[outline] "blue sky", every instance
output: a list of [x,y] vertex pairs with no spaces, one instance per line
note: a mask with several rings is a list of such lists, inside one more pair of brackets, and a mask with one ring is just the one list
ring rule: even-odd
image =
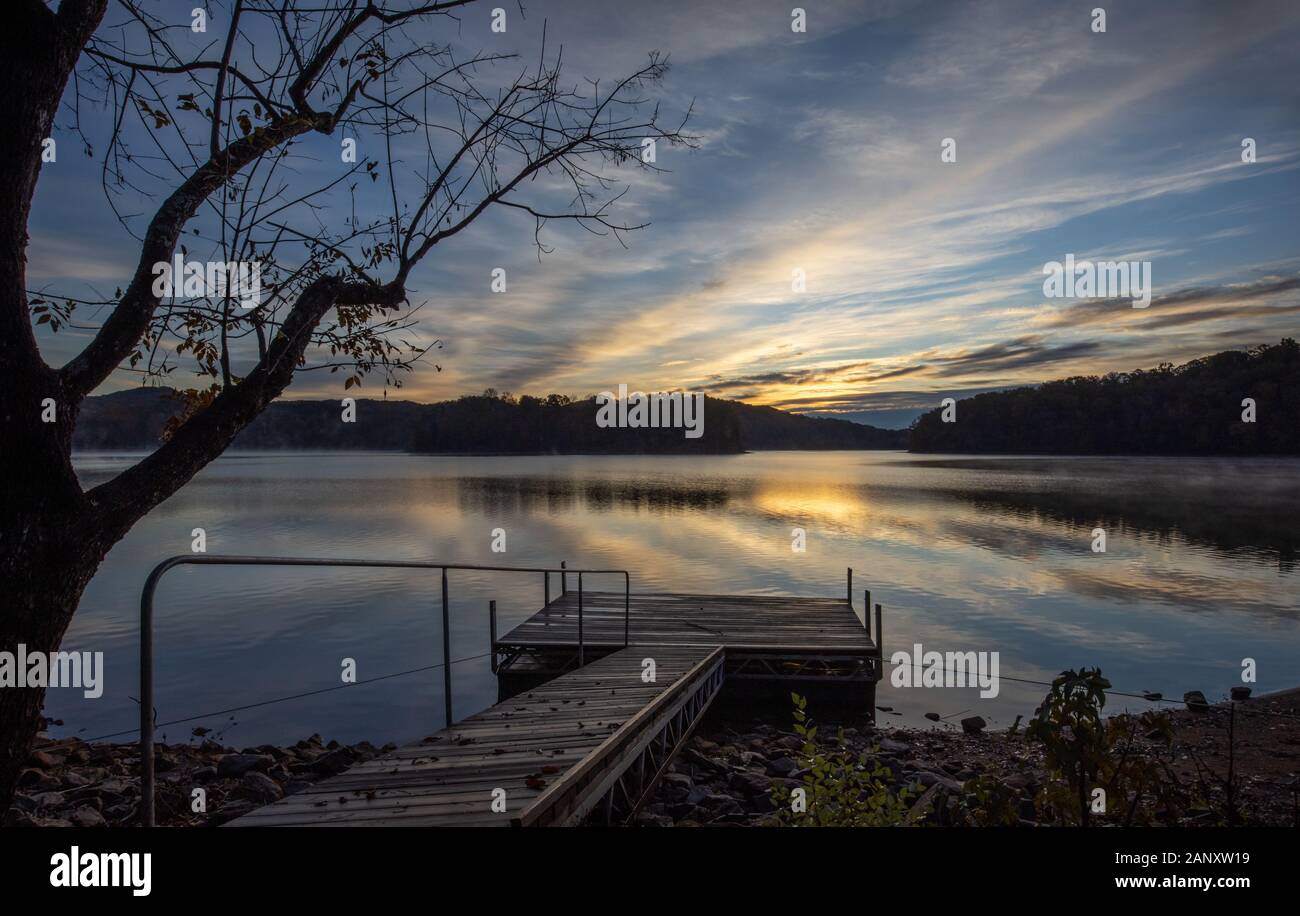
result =
[[[791,32],[789,2],[620,4],[534,1],[523,18],[512,5],[505,35],[489,32],[490,6],[470,7],[437,38],[464,46],[535,54],[544,22],[550,47],[562,42],[569,77],[620,77],[654,48],[670,54],[673,68],[655,94],[666,114],[693,105],[698,149],[659,149],[660,174],[627,170],[621,217],[652,224],[620,244],[560,226],[547,231],[551,252],[538,261],[530,219],[517,212],[493,213],[433,253],[411,280],[411,300],[424,303],[419,334],[445,341],[436,362],[417,370],[400,396],[429,401],[485,389],[584,395],[626,383],[633,390],[684,389],[897,426],[949,396],[1066,376],[1148,366],[1296,336],[1300,320],[1300,5],[1289,0],[1218,2],[806,2],[807,32]],[[125,285],[135,249],[99,187],[100,160],[79,154],[64,113],[59,164],[43,169],[32,223],[28,286],[70,296]],[[1117,302],[1043,299],[1042,267],[1066,256],[1151,261],[1155,301],[1142,311]],[[342,396],[342,376],[308,372],[295,382],[290,397]],[[50,363],[70,359],[92,331],[75,329],[40,337]],[[391,193],[380,181],[358,191],[380,207]],[[507,293],[488,292],[489,271],[507,269]],[[138,385],[139,378],[123,371],[103,391]],[[956,140],[957,162],[940,162],[942,139]],[[1244,137],[1257,141],[1257,162],[1240,161]],[[1106,33],[1091,32],[1092,10],[1106,8]],[[322,173],[338,140],[318,139]],[[806,271],[806,291],[792,292],[791,271]],[[335,199],[326,219],[346,214],[346,201]]]

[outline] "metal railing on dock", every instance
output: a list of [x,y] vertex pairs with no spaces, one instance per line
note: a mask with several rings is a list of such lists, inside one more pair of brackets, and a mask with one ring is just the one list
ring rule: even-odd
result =
[[[148,828],[155,825],[155,811],[153,634],[154,596],[159,582],[168,571],[182,565],[379,568],[441,570],[441,584],[444,690],[446,725],[453,724],[448,571],[519,572],[544,573],[544,600],[550,604],[550,575],[560,573],[562,594],[567,593],[567,577],[571,572],[578,576],[579,660],[584,660],[583,629],[583,575],[623,575],[625,582],[625,614],[624,643],[626,647],[630,628],[630,572],[620,569],[569,569],[566,562],[557,568],[443,563],[417,561],[215,555],[177,555],[162,561],[148,575],[141,596],[140,637],[140,736],[142,779],[141,823]],[[495,644],[495,600],[489,606],[491,634]]]

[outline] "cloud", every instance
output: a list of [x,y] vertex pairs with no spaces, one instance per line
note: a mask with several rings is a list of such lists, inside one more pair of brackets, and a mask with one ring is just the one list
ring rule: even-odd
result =
[[1099,324],[1137,326],[1150,330],[1225,320],[1238,321],[1248,318],[1280,318],[1300,313],[1300,276],[1221,285],[1192,287],[1154,298],[1146,309],[1133,309],[1131,299],[1088,299],[1075,301],[1063,306],[1045,306],[1042,314],[1033,323],[1041,327],[1078,327]]

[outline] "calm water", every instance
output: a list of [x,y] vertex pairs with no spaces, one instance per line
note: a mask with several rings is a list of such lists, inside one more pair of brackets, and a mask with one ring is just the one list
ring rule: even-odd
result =
[[[633,589],[841,596],[852,565],[859,614],[864,586],[885,606],[886,653],[920,642],[928,649],[998,651],[1004,680],[994,701],[966,691],[884,689],[878,701],[905,714],[893,722],[923,724],[925,711],[955,717],[971,709],[998,726],[1032,710],[1043,690],[1005,678],[1049,679],[1064,667],[1099,664],[1118,689],[1226,694],[1246,656],[1258,661],[1257,692],[1300,685],[1300,603],[1296,562],[1300,508],[1300,461],[916,457],[897,452],[765,453],[719,457],[437,457],[390,454],[234,453],[214,463],[115,547],[89,588],[63,648],[105,652],[106,684],[102,699],[85,701],[78,690],[52,690],[46,714],[65,720],[63,731],[94,737],[133,728],[137,720],[138,602],[145,575],[162,557],[189,551],[192,528],[206,528],[210,553],[418,559],[478,563],[625,567],[633,571]],[[341,659],[355,658],[361,680],[421,667],[441,660],[437,572],[182,568],[169,573],[158,593],[156,690],[159,722],[338,685]],[[169,740],[184,740],[201,723],[237,746],[293,741],[314,732],[341,740],[404,741],[442,726],[442,673],[436,669],[161,729]],[[497,598],[502,631],[541,606],[541,575],[452,573],[453,658],[475,656],[488,650],[487,600]],[[454,699],[458,717],[496,699],[487,658],[455,664]],[[128,465],[135,456],[86,454],[77,462],[84,484],[93,485]],[[506,529],[508,553],[491,553],[491,530]],[[791,528],[807,529],[807,552],[791,552]],[[1095,526],[1109,532],[1105,555],[1090,550]]]

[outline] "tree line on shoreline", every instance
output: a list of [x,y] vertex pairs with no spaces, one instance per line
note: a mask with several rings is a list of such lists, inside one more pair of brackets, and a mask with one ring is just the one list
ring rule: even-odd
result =
[[[830,418],[808,417],[716,398],[706,398],[702,436],[689,439],[681,428],[601,428],[596,421],[597,403],[592,399],[574,400],[562,395],[516,397],[489,391],[433,404],[357,398],[354,411],[355,422],[344,422],[344,408],[338,400],[275,401],[236,438],[233,447],[248,450],[386,450],[447,454],[724,454],[766,449],[904,449],[906,430],[887,430]],[[73,446],[78,450],[129,450],[154,448],[183,414],[185,399],[171,388],[141,388],[91,398],[85,403]]]
[[[353,422],[344,422],[339,400],[276,401],[236,439],[234,447],[253,450],[385,450],[450,454],[730,454],[753,450],[908,449],[919,453],[1010,454],[1300,455],[1300,345],[1290,337],[1276,344],[1219,353],[1176,366],[1166,363],[1151,369],[1069,378],[957,400],[947,423],[939,406],[918,418],[908,430],[890,430],[831,418],[806,416],[714,397],[706,399],[702,437],[688,439],[679,428],[601,428],[596,422],[597,402],[558,395],[517,397],[492,390],[434,404],[358,398]],[[171,388],[141,388],[87,399],[74,441],[78,450],[129,450],[154,448],[184,411],[185,399]]]
[[945,421],[942,406],[919,417],[909,430],[911,452],[974,454],[1275,455],[1300,455],[1300,344],[1288,337],[1277,344],[1217,353],[1177,366],[1166,363],[1152,369],[1067,378],[1034,386],[983,394],[956,402],[951,421]]

